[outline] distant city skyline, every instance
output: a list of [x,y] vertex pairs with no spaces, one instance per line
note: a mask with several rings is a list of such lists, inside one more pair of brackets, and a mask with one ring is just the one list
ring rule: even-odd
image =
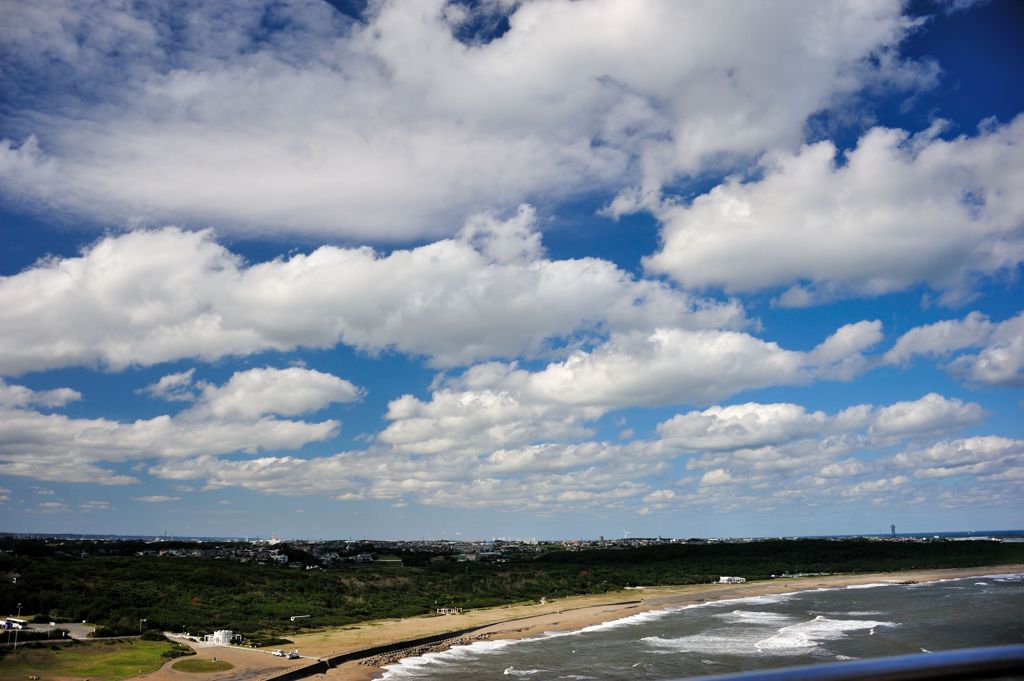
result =
[[1024,525],[1024,290],[1024,89],[1020,88],[1024,6],[1010,0],[780,3],[588,1],[359,3],[245,1],[123,4],[101,0],[12,1],[0,30],[0,509],[6,532],[200,536],[367,537],[765,537],[1016,529]]
[[295,543],[372,542],[414,544],[418,543],[479,544],[488,544],[496,542],[522,544],[559,543],[591,543],[624,544],[647,541],[684,542],[689,540],[710,541],[736,541],[778,539],[802,539],[875,537],[882,538],[888,537],[926,539],[933,537],[993,538],[1004,540],[1024,541],[1024,529],[952,531],[935,530],[892,534],[886,533],[862,534],[743,536],[728,536],[682,537],[664,536],[620,537],[600,535],[587,537],[551,537],[547,538],[503,536],[485,536],[452,538],[432,537],[383,538],[379,537],[331,537],[225,536],[84,534],[74,533],[2,533],[13,536],[68,538],[92,541],[115,540],[139,540],[155,543],[179,541],[262,543],[274,545],[282,543]]

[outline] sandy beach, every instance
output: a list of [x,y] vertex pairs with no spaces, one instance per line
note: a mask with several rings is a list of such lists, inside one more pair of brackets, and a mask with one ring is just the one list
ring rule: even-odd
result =
[[[970,568],[944,569],[778,579],[740,584],[712,584],[650,587],[605,594],[570,597],[549,601],[543,604],[523,604],[470,611],[459,615],[418,617],[399,620],[371,621],[352,626],[309,633],[291,637],[304,656],[321,657],[444,633],[473,628],[471,633],[454,640],[456,644],[479,640],[515,639],[542,635],[546,631],[573,630],[651,610],[735,598],[884,582],[924,582],[994,574],[1024,572],[1024,564]],[[366,662],[382,662],[380,658],[348,662],[314,678],[329,678],[335,681],[366,681],[380,677],[382,669]],[[389,661],[425,652],[421,649],[389,654]],[[449,642],[429,646],[429,650],[442,650],[453,644]]]
[[314,659],[452,632],[470,631],[435,644],[407,648],[385,655],[354,660],[308,678],[335,681],[370,681],[383,675],[382,666],[406,657],[437,651],[478,640],[518,639],[539,636],[545,632],[574,630],[652,610],[737,598],[873,583],[924,582],[995,574],[1024,572],[1024,564],[983,567],[789,578],[734,584],[709,584],[637,588],[607,594],[567,597],[540,603],[527,603],[469,611],[458,615],[417,617],[398,620],[375,620],[345,627],[326,629],[288,637],[295,643],[281,647],[301,650],[304,660],[286,660],[270,656],[269,651],[213,646],[196,647],[199,658],[223,658],[236,666],[230,671],[198,675],[174,671],[169,663],[159,670],[139,677],[148,681],[183,681],[201,676],[204,681],[257,681],[284,669],[307,664]]

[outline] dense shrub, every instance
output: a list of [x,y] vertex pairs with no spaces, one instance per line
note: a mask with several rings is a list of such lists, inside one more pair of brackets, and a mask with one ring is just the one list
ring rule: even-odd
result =
[[170,659],[192,655],[196,654],[191,648],[182,644],[176,642],[172,642],[172,646],[170,650],[164,651],[161,655],[162,657]]

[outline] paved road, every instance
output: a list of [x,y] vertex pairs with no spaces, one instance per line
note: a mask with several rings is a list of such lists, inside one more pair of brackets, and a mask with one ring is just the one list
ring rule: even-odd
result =
[[[58,622],[52,629],[62,628],[68,630],[72,638],[79,639],[86,639],[95,630],[95,626],[80,624],[82,623]],[[46,631],[52,628],[47,624],[29,624],[27,628],[37,631]]]

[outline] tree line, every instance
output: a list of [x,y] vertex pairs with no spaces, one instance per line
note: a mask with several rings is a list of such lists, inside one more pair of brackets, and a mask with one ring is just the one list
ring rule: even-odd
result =
[[[126,555],[56,556],[27,539],[0,556],[0,574],[18,574],[16,583],[7,578],[0,583],[0,608],[12,613],[20,601],[23,612],[50,621],[87,621],[101,626],[112,635],[139,633],[139,628],[200,633],[226,628],[256,637],[292,632],[305,627],[336,626],[377,618],[406,617],[430,613],[442,606],[476,608],[580,594],[615,591],[627,586],[707,583],[729,574],[757,580],[787,573],[847,573],[978,566],[1024,562],[1024,544],[985,541],[955,542],[947,541],[906,543],[849,539],[845,540],[790,540],[705,544],[671,544],[620,550],[553,551],[527,561],[494,564],[425,560],[415,567],[346,567],[308,571],[219,560]],[[295,614],[310,617],[293,621]]]

